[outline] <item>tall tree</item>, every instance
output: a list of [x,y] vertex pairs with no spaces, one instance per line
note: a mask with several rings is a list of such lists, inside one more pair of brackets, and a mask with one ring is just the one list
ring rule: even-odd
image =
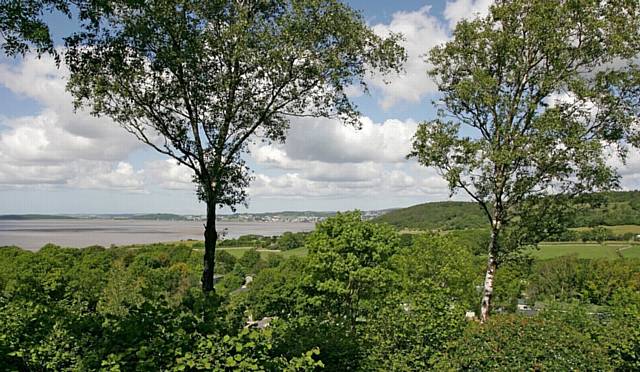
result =
[[398,37],[380,38],[364,24],[361,15],[337,0],[163,0],[150,2],[121,0],[110,2],[109,12],[102,15],[100,28],[89,28],[69,39],[66,60],[71,72],[68,88],[75,97],[77,106],[89,105],[94,115],[109,116],[141,141],[192,170],[199,198],[207,205],[207,220],[204,233],[205,249],[202,283],[203,291],[212,291],[216,243],[216,207],[233,207],[246,201],[246,188],[252,178],[242,156],[248,151],[248,144],[253,140],[284,141],[291,116],[337,117],[350,124],[357,125],[359,112],[344,90],[352,84],[360,84],[367,90],[363,79],[369,67],[383,72],[398,71],[404,59],[404,52],[397,44]]
[[624,155],[628,146],[639,142],[637,98],[638,68],[632,61],[638,52],[640,14],[638,1],[560,0],[499,0],[491,7],[489,15],[484,18],[458,23],[451,41],[432,50],[428,59],[434,66],[430,73],[437,82],[442,98],[436,119],[419,125],[410,155],[426,166],[436,167],[447,180],[452,191],[463,190],[481,205],[491,229],[491,235],[481,308],[481,320],[486,321],[489,315],[495,273],[500,264],[527,245],[536,245],[554,226],[557,202],[583,193],[616,187],[619,177],[607,161],[612,151]]
[[92,29],[99,27],[102,16],[110,11],[110,1],[106,0],[0,0],[0,46],[6,55],[10,56],[23,55],[29,52],[34,52],[38,55],[47,54],[53,55],[58,64],[60,60],[60,54],[56,48],[56,44],[49,26],[46,20],[46,16],[53,14],[66,16],[71,22],[75,22],[77,26]]
[[33,48],[38,54],[47,53],[56,53],[48,25],[42,20],[42,15],[47,12],[58,11],[70,17],[69,1],[63,0],[4,0],[0,2],[0,35],[3,37],[0,43],[6,55],[12,56],[25,53]]

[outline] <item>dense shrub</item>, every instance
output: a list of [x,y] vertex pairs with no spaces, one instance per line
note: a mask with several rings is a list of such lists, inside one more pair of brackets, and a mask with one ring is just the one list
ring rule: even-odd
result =
[[[312,347],[288,358],[273,353],[268,334],[255,331],[242,331],[242,326],[229,319],[225,297],[203,295],[199,287],[201,253],[187,247],[157,244],[143,247],[70,249],[49,245],[35,253],[12,248],[0,248],[0,370],[178,370],[204,368],[238,368],[258,367],[268,370],[310,370],[317,366],[317,353]],[[234,282],[233,290],[241,285]]]
[[[359,213],[342,213],[323,222],[305,240],[308,256],[286,258],[285,254],[265,254],[251,249],[238,259],[226,251],[217,252],[218,274],[215,295],[204,295],[199,287],[203,252],[183,245],[154,244],[136,247],[69,249],[48,245],[36,253],[13,247],[0,248],[0,370],[235,370],[317,370],[322,364],[327,371],[412,370],[579,370],[640,370],[640,259],[588,260],[567,257],[538,261],[525,257],[503,263],[495,278],[494,308],[513,313],[521,296],[530,302],[543,301],[543,311],[529,318],[510,314],[494,315],[486,325],[464,321],[464,311],[474,309],[479,301],[476,286],[482,283],[485,259],[474,254],[474,235],[480,242],[484,237],[476,231],[417,234],[404,238],[392,227],[362,220]],[[246,328],[248,319],[271,318],[268,329]],[[253,281],[242,289],[247,274],[255,274]]]
[[611,369],[605,348],[596,341],[585,335],[578,329],[572,327],[561,321],[549,320],[539,317],[526,317],[515,315],[494,315],[485,325],[471,323],[461,338],[444,355],[437,365],[437,369],[448,370],[472,370],[476,371],[497,370],[511,371],[540,370],[558,371],[581,370],[607,370]]
[[408,371],[420,371],[433,369],[440,353],[448,343],[458,338],[465,327],[464,314],[465,308],[451,301],[451,296],[447,290],[442,290],[435,284],[423,281],[424,290],[407,294],[392,294],[381,303],[379,308],[364,325],[361,332],[365,351],[362,356],[361,370]]
[[621,259],[615,260],[597,259],[591,260],[579,259],[574,256],[566,256],[550,260],[538,261],[533,266],[527,291],[530,299],[568,301],[575,299],[588,303],[599,305],[606,305],[611,301],[616,291],[625,288],[632,291],[640,291],[640,259]]

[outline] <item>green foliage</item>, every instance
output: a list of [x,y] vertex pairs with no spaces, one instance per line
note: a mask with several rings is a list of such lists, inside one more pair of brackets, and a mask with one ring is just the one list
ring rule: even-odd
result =
[[512,371],[535,370],[607,370],[611,369],[605,348],[587,335],[583,334],[582,329],[574,327],[561,320],[523,317],[515,315],[495,315],[485,324],[481,325],[473,323],[469,325],[464,334],[437,364],[437,369],[446,370],[499,370]]
[[402,249],[392,259],[392,266],[399,278],[399,285],[405,293],[416,294],[426,291],[431,291],[433,286],[446,290],[451,300],[460,306],[469,307],[474,300],[476,293],[475,287],[481,279],[480,273],[469,250],[448,237],[449,236],[435,235],[422,235],[417,237],[412,247]]
[[237,238],[233,239],[228,239],[220,240],[217,244],[221,247],[250,247],[254,248],[261,247],[268,248],[276,239],[276,237],[269,237],[258,235],[252,234],[247,235],[243,235]]
[[638,325],[640,321],[640,291],[627,288],[623,288],[615,292],[611,301],[611,307],[613,315],[611,322],[607,324],[601,335],[602,340],[608,348],[611,359],[613,360],[617,369],[622,370],[635,370],[640,369],[640,329]]
[[628,192],[613,192],[603,193],[595,196],[600,198],[601,202],[592,206],[586,206],[578,211],[572,223],[572,227],[578,227],[585,226],[592,227],[600,225],[610,226],[619,225],[640,225],[640,207],[639,209],[640,191],[630,191]]
[[490,240],[490,233],[489,229],[483,228],[479,228],[475,229],[457,230],[447,232],[448,238],[453,240],[457,244],[464,246],[474,255],[485,255],[489,246]]
[[503,266],[500,271],[495,275],[496,286],[494,294],[495,300],[495,306],[509,312],[515,312],[518,300],[522,297],[522,293],[526,290],[531,272],[532,259],[526,258],[521,258],[516,261],[512,261]]
[[360,370],[410,371],[432,370],[446,344],[460,336],[465,326],[463,309],[446,290],[441,289],[437,282],[431,282],[426,279],[422,281],[423,288],[401,294],[392,294],[386,298],[363,326],[362,334],[365,351],[362,356],[363,360]]
[[556,258],[564,256],[575,256],[584,259],[596,259],[605,258],[611,260],[615,260],[621,258],[640,258],[640,244],[625,242],[608,242],[604,245],[592,243],[578,243],[572,242],[570,243],[540,243],[539,249],[530,251],[531,255],[537,259],[542,260]]
[[569,221],[571,197],[597,191],[604,191],[618,187],[619,176],[610,163],[610,150],[625,156],[629,144],[640,145],[640,130],[637,126],[640,70],[634,58],[640,51],[640,6],[635,1],[613,3],[592,1],[512,0],[495,2],[487,16],[458,22],[451,41],[430,50],[428,60],[433,67],[429,72],[442,95],[435,119],[419,124],[410,156],[426,167],[434,167],[447,181],[452,192],[463,191],[481,207],[491,231],[481,315],[482,322],[489,316],[493,291],[493,278],[498,267],[527,248],[534,246],[550,235],[562,231]]
[[[99,247],[68,249],[49,245],[34,253],[13,247],[0,248],[0,370],[253,370],[270,371],[333,370],[528,369],[608,369],[633,370],[638,368],[640,289],[640,260],[579,260],[571,257],[552,260],[508,262],[496,276],[495,304],[507,312],[512,311],[516,301],[523,293],[530,302],[544,301],[544,310],[530,319],[502,314],[483,326],[464,320],[464,312],[472,308],[475,285],[481,278],[482,262],[473,256],[464,240],[452,233],[413,235],[411,245],[400,246],[401,238],[391,227],[361,220],[359,212],[340,214],[321,223],[306,242],[309,256],[263,260],[251,252],[218,280],[216,296],[199,290],[200,252],[187,246],[162,244],[106,249]],[[258,320],[269,316],[272,322],[267,329],[245,329],[248,317]],[[247,269],[241,262],[256,269],[254,281],[240,292]]]
[[215,254],[215,259],[217,264],[216,267],[216,271],[221,274],[225,274],[231,272],[237,263],[237,259],[232,255],[228,252],[223,250],[217,250]]
[[611,231],[603,227],[597,227],[593,229],[592,228],[593,240],[594,240],[600,244],[602,244],[607,240],[610,235],[612,235]]
[[234,291],[240,288],[244,284],[246,274],[239,264],[234,268],[234,270],[226,274],[220,279],[216,285],[216,290],[220,295],[225,296]]
[[282,357],[274,357],[269,353],[272,347],[270,331],[260,332],[244,329],[235,336],[226,335],[221,339],[215,336],[199,337],[195,344],[195,348],[185,351],[179,350],[176,364],[173,368],[174,371],[219,370],[264,371],[313,371],[318,367],[322,367],[322,363],[313,358],[319,354],[318,348],[304,353],[300,356],[289,359]]
[[308,235],[308,233],[302,232],[296,233],[286,232],[278,238],[276,243],[277,249],[284,250],[289,250],[299,248],[304,246],[306,238]]
[[300,248],[304,246],[306,238],[309,234],[308,232],[298,232],[294,233],[290,232],[285,232],[279,236],[264,236],[252,234],[248,235],[243,235],[234,239],[225,239],[218,242],[219,247],[243,247],[259,248],[285,251]]
[[[438,88],[443,94],[443,104],[436,120],[420,125],[411,155],[427,166],[434,166],[443,172],[452,189],[466,191],[483,206],[490,219],[506,223],[518,214],[520,203],[531,197],[543,195],[547,185],[555,185],[554,192],[561,189],[573,194],[606,188],[616,183],[613,171],[605,162],[602,142],[636,141],[637,133],[632,123],[638,115],[633,108],[634,100],[626,100],[627,86],[614,87],[616,83],[607,77],[635,74],[637,67],[630,58],[638,53],[638,5],[630,2],[617,4],[585,2],[577,6],[572,1],[502,1],[491,7],[488,17],[458,23],[453,40],[432,50],[428,59],[434,66],[430,73],[437,80]],[[622,68],[604,68],[592,74],[583,74],[617,58],[621,60]],[[550,102],[558,92],[568,92],[573,99]],[[585,107],[587,103],[602,110],[601,114],[592,116]],[[459,134],[461,125],[476,133],[470,136]],[[580,34],[579,43],[575,42],[575,34]]]
[[616,291],[624,289],[630,291],[640,291],[640,260],[635,259],[613,260],[615,261],[601,259],[593,260],[580,260],[571,256],[567,256],[550,260],[538,261],[534,263],[529,281],[528,293],[531,298],[543,300],[550,299],[561,301],[568,301],[574,299],[587,303],[599,305],[605,305],[613,300]]
[[248,301],[251,305],[251,312],[255,319],[260,319],[266,316],[277,316],[281,318],[288,318],[300,315],[305,307],[305,296],[300,284],[305,274],[307,266],[307,258],[292,257],[276,267],[265,269],[259,272],[252,283],[251,290],[248,295]]
[[481,210],[475,203],[465,202],[432,202],[413,206],[406,208],[394,210],[377,217],[374,221],[393,225],[399,228],[431,230],[454,230],[483,227],[486,225],[486,218]]
[[[0,248],[0,370],[181,370],[208,363],[202,342],[211,341],[223,364],[230,357],[240,364],[255,367],[259,370],[311,370],[317,365],[317,352],[311,347],[286,359],[272,352],[267,334],[241,333],[236,322],[226,314],[228,299],[203,294],[199,289],[200,254],[188,247],[157,244],[143,247],[106,249],[99,247],[80,249],[67,249],[49,245],[35,253],[13,248]],[[236,348],[235,343],[243,343],[243,348]],[[189,367],[190,360],[197,364]]]
[[361,345],[361,341],[346,322],[336,322],[328,321],[325,317],[301,315],[284,321],[276,322],[273,332],[274,341],[273,345],[275,354],[284,356],[288,358],[294,357],[313,347],[317,347],[320,351],[320,357],[325,369],[331,371],[337,371],[358,370],[362,362],[359,356],[367,352]]
[[[70,18],[71,14],[69,7],[69,2],[64,0],[9,0],[0,3],[0,32],[3,36],[1,44],[5,54],[11,56],[24,54],[32,48],[40,55],[44,53],[50,53],[57,56],[52,38],[47,25],[42,18],[43,13],[58,11]],[[78,4],[84,4],[84,1],[79,1]]]
[[392,227],[363,221],[359,212],[338,213],[339,214],[318,224],[315,231],[308,237],[307,244],[309,251],[309,269],[304,281],[310,297],[308,301],[317,311],[325,313],[329,310],[334,317],[345,317],[353,329],[358,317],[365,316],[370,308],[370,301],[391,289],[394,274],[388,266],[387,261],[399,249],[399,236]]
[[[439,230],[455,230],[456,234],[470,235],[471,237],[482,228],[486,229],[487,223],[482,211],[475,203],[467,202],[433,202],[395,210],[378,217],[373,221],[388,223],[402,229]],[[566,227],[594,227],[600,225],[606,226],[627,225],[640,225],[640,191],[619,191],[615,192],[596,193],[588,195],[590,200],[575,199],[570,201],[570,210],[563,211],[568,219],[566,223]],[[560,237],[553,235],[546,238],[550,240],[561,241],[574,241],[579,239],[574,236],[572,230],[564,230],[558,234],[567,234]],[[482,252],[486,252],[488,241]]]
[[250,274],[255,272],[261,262],[261,258],[260,253],[255,250],[256,249],[252,249],[244,252],[244,253],[241,257],[237,262],[237,263],[242,269],[245,273]]

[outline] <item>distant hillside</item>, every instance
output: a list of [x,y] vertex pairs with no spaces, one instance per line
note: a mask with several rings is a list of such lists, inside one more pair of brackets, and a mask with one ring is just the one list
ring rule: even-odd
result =
[[184,216],[175,214],[165,213],[156,213],[152,214],[144,214],[128,215],[124,218],[135,220],[159,220],[182,221],[188,219]]
[[[400,228],[432,230],[438,229],[449,230],[483,227],[487,227],[486,217],[482,214],[482,210],[476,203],[468,202],[432,202],[395,210],[378,217],[373,221],[388,223]],[[628,192],[611,192],[596,194],[596,196],[602,197],[606,202],[600,207],[582,209],[577,213],[569,227],[629,225],[640,225],[640,191],[630,191]]]
[[10,215],[0,215],[0,220],[31,220],[54,219],[75,219],[74,217],[61,215],[52,215],[32,214]]
[[433,230],[434,229],[453,230],[460,229],[484,227],[486,224],[486,217],[482,214],[482,210],[477,204],[469,202],[437,202],[421,204],[406,208],[391,211],[373,220],[376,222],[388,223],[400,228]]
[[599,207],[582,211],[576,216],[572,227],[594,226],[603,225],[607,226],[622,225],[640,225],[640,191],[630,191],[628,192],[610,192],[597,194],[605,198],[606,204]]

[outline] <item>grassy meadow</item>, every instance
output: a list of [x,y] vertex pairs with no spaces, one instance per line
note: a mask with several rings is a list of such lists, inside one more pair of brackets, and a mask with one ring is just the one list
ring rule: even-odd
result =
[[606,258],[610,259],[623,258],[636,258],[640,257],[640,244],[636,244],[627,242],[609,241],[603,244],[593,243],[570,242],[552,243],[544,243],[540,244],[539,249],[532,251],[532,255],[539,259],[549,259],[562,256],[575,255],[579,258],[589,259]]
[[[576,241],[572,242],[542,242],[537,249],[531,251],[531,255],[536,258],[542,260],[574,255],[579,258],[588,259],[593,259],[604,258],[608,259],[627,258],[640,258],[640,242],[618,241],[607,241],[602,244],[594,242],[583,242]],[[260,254],[262,259],[266,259],[270,255],[278,254],[286,258],[294,256],[305,256],[308,252],[307,248],[302,247],[289,250],[267,249],[262,249],[256,246],[249,245],[237,247],[218,247],[217,250],[228,252],[236,258],[240,258],[246,252],[253,249],[257,249]],[[606,228],[610,230],[615,234],[635,233],[640,234],[640,226],[636,225],[606,226]],[[172,242],[166,244],[185,245],[190,247],[203,242],[194,240],[186,240],[182,241]],[[424,231],[404,229],[400,231],[403,234],[417,235],[424,233]],[[590,228],[576,228],[575,231],[584,231]],[[197,251],[203,251],[203,248],[193,248]]]

